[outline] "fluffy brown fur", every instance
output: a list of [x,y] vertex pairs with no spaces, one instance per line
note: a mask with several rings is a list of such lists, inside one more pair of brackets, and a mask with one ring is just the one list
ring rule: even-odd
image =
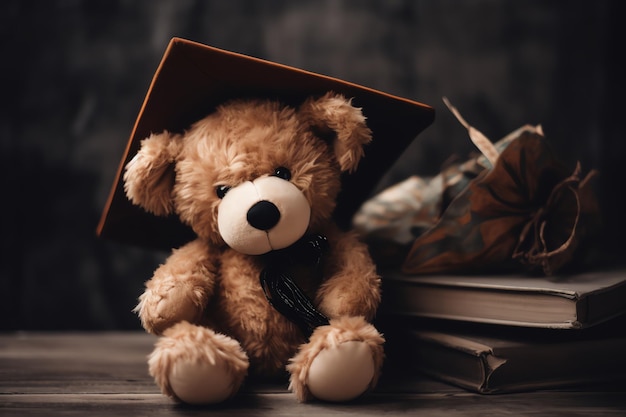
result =
[[[248,372],[261,375],[281,375],[287,370],[291,375],[290,386],[300,400],[310,399],[306,376],[309,366],[319,352],[346,341],[361,341],[371,348],[375,371],[369,387],[376,383],[383,359],[383,338],[368,321],[372,319],[380,301],[380,279],[364,245],[353,234],[340,231],[333,223],[332,216],[342,173],[355,170],[371,137],[362,113],[342,96],[331,93],[307,100],[297,109],[266,100],[241,100],[225,104],[182,134],[158,133],[144,139],[139,152],[126,168],[124,179],[126,193],[132,202],[157,215],[176,214],[197,233],[198,239],[174,251],[148,282],[136,308],[145,330],[161,336],[149,361],[151,373],[165,394],[180,400],[169,382],[174,361],[196,363],[221,361],[231,375],[232,393],[236,392]],[[226,246],[218,231],[217,218],[220,201],[215,190],[220,185],[234,186],[272,173],[278,167],[288,167],[291,173],[290,181],[303,193],[311,209],[308,232],[327,235],[330,248],[325,258],[321,281],[298,282],[310,296],[319,311],[331,319],[331,325],[319,327],[308,341],[298,327],[269,305],[259,283],[259,274],[265,265],[262,257],[242,254]]]

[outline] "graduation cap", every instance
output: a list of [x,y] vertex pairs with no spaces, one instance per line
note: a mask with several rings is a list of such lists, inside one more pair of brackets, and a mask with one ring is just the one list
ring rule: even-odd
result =
[[361,108],[373,135],[373,141],[367,146],[357,172],[342,177],[342,188],[334,215],[338,224],[344,228],[349,226],[354,213],[371,193],[381,178],[418,134],[431,124],[434,118],[434,109],[426,105],[338,79],[264,60],[219,49],[180,38],[172,38],[150,85],[119,166],[116,177],[97,229],[98,236],[124,243],[165,250],[177,247],[196,237],[191,228],[181,223],[176,216],[157,217],[132,204],[125,195],[122,178],[124,167],[138,151],[141,139],[162,131],[181,132],[190,127],[192,123],[212,112],[217,106],[230,99],[248,97],[262,97],[279,100],[285,104],[297,106],[308,97],[332,91],[353,99],[353,105]]

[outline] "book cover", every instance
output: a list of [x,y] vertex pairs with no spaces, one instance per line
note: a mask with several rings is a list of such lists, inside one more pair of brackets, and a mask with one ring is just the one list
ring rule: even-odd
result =
[[490,394],[557,388],[568,386],[584,385],[588,387],[592,384],[626,380],[626,350],[625,315],[593,328],[581,330],[512,328],[506,326],[482,325],[456,326],[417,324],[389,334],[390,343],[403,345],[402,349],[411,362],[411,369],[477,393]]
[[611,269],[572,274],[563,274],[551,277],[523,275],[483,275],[479,276],[445,275],[408,275],[397,272],[383,273],[383,300],[380,311],[382,315],[420,317],[455,320],[465,322],[489,323],[513,326],[549,328],[586,328],[610,319],[626,312],[626,269]]

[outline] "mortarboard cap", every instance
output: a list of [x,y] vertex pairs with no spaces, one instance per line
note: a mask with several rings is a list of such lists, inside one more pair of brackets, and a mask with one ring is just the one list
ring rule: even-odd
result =
[[395,161],[418,134],[431,124],[434,118],[434,109],[429,106],[345,81],[256,58],[215,48],[180,38],[172,38],[150,85],[119,166],[115,180],[97,229],[97,234],[101,237],[125,243],[166,250],[179,246],[194,238],[194,233],[174,216],[167,218],[157,217],[132,204],[125,196],[122,177],[124,167],[139,149],[140,141],[150,135],[164,130],[180,132],[227,100],[242,97],[265,97],[279,100],[287,104],[297,106],[307,97],[333,91],[353,99],[353,105],[361,108],[373,133],[373,141],[367,146],[357,171],[342,178],[342,192],[338,198],[335,219],[341,227],[349,227],[353,215]]

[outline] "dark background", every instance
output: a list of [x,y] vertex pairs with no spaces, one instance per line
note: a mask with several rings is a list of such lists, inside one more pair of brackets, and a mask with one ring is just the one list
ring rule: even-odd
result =
[[145,281],[166,254],[97,239],[94,232],[125,145],[151,79],[171,37],[176,36],[341,78],[429,104],[438,110],[434,124],[421,134],[379,186],[383,187],[413,174],[432,175],[451,154],[465,156],[473,149],[464,130],[442,105],[441,96],[448,96],[469,122],[495,141],[525,123],[542,124],[547,137],[570,167],[579,159],[584,170],[600,169],[599,195],[608,225],[602,244],[622,257],[625,207],[623,195],[625,146],[624,130],[624,67],[617,63],[624,58],[624,1],[369,0],[351,1],[324,1],[74,0],[21,1],[3,0],[0,4],[1,57],[0,182],[0,330],[31,329],[136,329],[140,323],[131,311]]

